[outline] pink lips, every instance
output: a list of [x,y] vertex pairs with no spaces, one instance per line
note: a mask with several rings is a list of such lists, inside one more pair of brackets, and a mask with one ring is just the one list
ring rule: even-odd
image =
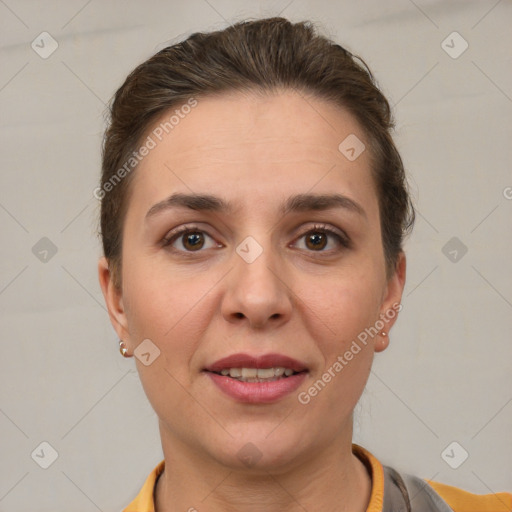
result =
[[307,370],[307,366],[300,362],[287,356],[271,353],[260,356],[254,357],[247,354],[239,353],[220,359],[211,365],[206,367],[205,370],[213,372],[219,372],[224,369],[235,368],[255,368],[259,369],[263,368],[280,367],[290,368],[296,372],[301,372]]
[[[235,354],[219,360],[205,368],[206,374],[222,392],[238,401],[248,403],[271,403],[279,400],[297,389],[307,376],[307,367],[302,363],[287,356],[276,354],[267,354],[256,357],[245,354]],[[243,382],[228,376],[224,376],[213,372],[219,372],[224,369],[237,368],[270,368],[279,367],[289,368],[298,373],[269,382]]]

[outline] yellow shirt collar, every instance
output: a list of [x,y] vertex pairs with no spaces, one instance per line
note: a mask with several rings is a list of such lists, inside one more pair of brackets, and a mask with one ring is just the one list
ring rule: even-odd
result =
[[[369,505],[366,512],[381,512],[383,503],[384,481],[384,474],[382,465],[372,454],[357,444],[352,444],[352,452],[363,462],[371,475],[372,481],[372,487]],[[122,512],[155,512],[154,495],[155,484],[159,476],[164,470],[166,460],[162,460],[152,471],[147,478],[142,488],[136,497]]]

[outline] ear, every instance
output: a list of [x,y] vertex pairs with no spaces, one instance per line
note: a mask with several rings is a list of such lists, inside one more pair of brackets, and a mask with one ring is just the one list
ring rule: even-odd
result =
[[108,311],[111,322],[119,338],[128,344],[129,332],[127,328],[127,321],[122,298],[122,291],[117,289],[114,285],[111,273],[109,269],[108,262],[105,257],[101,257],[98,263],[98,273],[99,281]]
[[375,352],[380,352],[386,349],[389,344],[389,333],[392,327],[398,318],[398,314],[402,307],[400,303],[406,280],[406,258],[404,253],[400,251],[394,273],[387,281],[383,296],[380,313],[380,317],[385,325],[383,329],[387,334],[386,336],[379,334],[375,342]]

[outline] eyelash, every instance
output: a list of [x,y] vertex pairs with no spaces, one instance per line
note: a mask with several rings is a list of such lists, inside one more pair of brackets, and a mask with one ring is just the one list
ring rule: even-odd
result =
[[[300,239],[310,234],[318,232],[332,236],[343,247],[347,249],[351,247],[351,243],[347,235],[342,235],[325,225],[321,224],[315,224],[314,226],[301,234],[297,239]],[[176,231],[171,233],[162,239],[162,247],[169,247],[174,241],[187,234],[197,232],[206,234],[213,239],[207,232],[194,225],[187,225]],[[184,251],[175,249],[174,251],[182,254],[193,255],[196,253],[204,252],[200,249],[197,251]],[[315,251],[311,250],[312,253],[328,253],[332,251]]]

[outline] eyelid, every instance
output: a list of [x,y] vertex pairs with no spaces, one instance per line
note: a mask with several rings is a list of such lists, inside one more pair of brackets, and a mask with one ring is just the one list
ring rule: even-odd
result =
[[[337,240],[343,247],[348,248],[352,246],[350,237],[346,233],[346,232],[338,228],[336,228],[328,224],[320,223],[316,222],[314,225],[302,231],[297,237],[299,239],[311,232],[319,231],[323,231],[337,239]],[[315,252],[322,253],[328,253],[331,251],[309,251],[313,253]]]
[[[312,225],[304,229],[295,237],[295,241],[312,232],[318,231],[322,231],[333,237],[345,248],[351,248],[351,241],[347,234],[342,230],[333,227],[327,224],[317,222]],[[160,243],[163,247],[167,247],[187,233],[196,231],[204,234],[213,240],[215,240],[213,236],[209,234],[206,230],[195,224],[184,224],[164,236]],[[203,252],[202,250],[196,251],[187,251],[175,250],[178,252],[184,254],[191,254]],[[332,251],[307,251],[314,253],[328,253]],[[219,243],[215,241],[218,247]]]
[[[206,230],[195,224],[185,224],[167,233],[162,239],[160,243],[164,247],[169,245],[181,236],[189,232],[193,232],[197,231],[205,234],[210,238],[214,239],[215,238],[206,231]],[[187,251],[191,253],[195,251],[193,251]],[[178,252],[184,252],[183,250]]]

